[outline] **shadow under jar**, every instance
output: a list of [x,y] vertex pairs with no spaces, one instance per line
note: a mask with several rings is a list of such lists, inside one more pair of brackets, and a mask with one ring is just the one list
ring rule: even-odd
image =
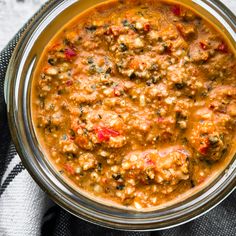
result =
[[[206,81],[200,81],[195,67],[204,69],[205,64],[219,55],[221,61],[231,53],[233,60],[229,62],[235,65],[235,16],[218,1],[180,1],[156,1],[144,1],[141,5],[137,5],[138,1],[113,1],[99,5],[95,9],[90,9],[78,17],[80,13],[104,1],[60,1],[48,3],[44,9],[35,17],[21,38],[10,62],[6,78],[5,93],[12,136],[18,152],[25,166],[39,185],[61,206],[75,215],[91,222],[112,228],[130,230],[156,230],[170,227],[186,222],[199,216],[218,204],[234,189],[236,172],[234,155],[235,141],[235,80],[229,85],[219,83],[215,75],[205,68],[207,75]],[[125,103],[134,108],[128,115],[138,113],[148,108],[143,91],[147,92],[146,98],[154,97],[147,114],[152,113],[156,108],[156,114],[151,117],[151,129],[146,129],[139,118],[133,120],[133,125],[138,119],[141,125],[125,130],[127,123],[121,123],[123,131],[113,127],[117,124],[109,114],[124,105],[111,105],[106,117],[106,112],[98,115],[91,129],[85,125],[92,121],[87,117],[83,118],[79,113],[70,120],[68,106],[75,104],[81,114],[81,105],[92,106],[89,114],[103,108],[104,99],[126,97]],[[86,57],[85,64],[79,65],[82,60],[79,56],[96,32],[98,38],[103,37],[115,63],[115,68],[105,66],[112,65],[112,61],[98,62],[85,53]],[[90,89],[96,90],[102,88],[99,92],[102,98],[97,106],[70,94],[70,87],[84,88],[77,95],[86,91],[88,81],[98,73],[102,80]],[[142,192],[151,185],[156,187],[146,201],[136,201],[133,197],[128,203],[121,200],[122,192],[129,183]],[[107,185],[116,187],[114,197],[95,188],[92,193],[88,180],[93,175],[109,176]],[[63,98],[66,102],[63,124],[70,133],[61,134],[60,114],[52,113],[56,104],[45,103],[45,94],[51,94],[58,93],[51,101]],[[158,30],[153,22],[145,19],[145,11],[152,9],[161,13],[159,20],[165,25],[165,17],[170,16],[166,32]],[[227,115],[232,119],[231,134],[221,138],[218,130],[213,127],[215,122],[224,123]],[[73,45],[73,31],[61,31],[69,28],[73,25],[90,36],[80,45]],[[114,170],[114,163],[110,164],[104,155],[107,150],[119,154],[120,158],[116,165],[121,173]],[[220,36],[211,45],[205,37],[195,36],[209,34],[208,28],[200,25],[207,20],[210,29]],[[127,136],[127,143],[125,148],[116,143],[120,149],[116,150],[110,141],[122,135]],[[80,137],[81,124],[86,133],[95,149],[85,146]],[[131,141],[152,133],[156,129],[159,139],[143,140],[135,143]],[[64,80],[66,67],[70,67],[73,63],[78,67],[77,76],[71,74]],[[107,24],[99,27],[99,20],[92,17],[101,15],[106,9]],[[118,18],[116,11],[110,12],[113,8],[120,11],[121,27],[108,25]],[[182,66],[188,63],[196,64],[189,71],[181,75]],[[153,59],[151,52],[154,46],[159,59],[150,63]],[[166,129],[173,126],[173,141],[166,133]],[[186,102],[196,107],[184,115],[182,111],[187,111]],[[80,69],[88,72],[87,77],[81,79]],[[231,139],[231,148],[223,147],[227,139]],[[53,143],[62,143],[61,149],[53,149]],[[204,170],[208,165],[213,167],[205,177]],[[227,71],[220,71],[219,77],[227,78]],[[80,182],[81,171],[88,178]],[[120,118],[125,122],[124,111],[121,110]],[[92,53],[96,55],[101,47],[97,46]],[[64,84],[66,89],[65,94],[59,88]],[[127,135],[130,129],[138,135]],[[73,120],[80,126],[74,129]],[[164,160],[171,162],[160,167]],[[183,39],[179,43],[181,47],[177,45],[177,38]],[[162,189],[162,194],[152,195]],[[106,174],[100,169],[105,165]],[[187,21],[194,22],[195,29]],[[191,80],[186,77],[186,73],[190,73]],[[47,140],[51,134],[51,146]],[[219,97],[227,103],[222,105]],[[184,189],[182,194],[175,189]],[[42,115],[38,124],[38,114]],[[67,144],[68,136],[73,136]],[[134,181],[129,181],[131,173]],[[184,50],[189,52],[182,56]],[[201,182],[201,171],[204,178]],[[182,50],[174,51],[175,47]],[[123,36],[118,32],[123,30]],[[164,133],[158,133],[162,128]],[[185,102],[181,104],[183,96]],[[197,161],[201,164],[193,165]],[[168,185],[171,189],[169,195]],[[165,68],[164,63],[169,63]],[[193,81],[191,76],[196,77]]]

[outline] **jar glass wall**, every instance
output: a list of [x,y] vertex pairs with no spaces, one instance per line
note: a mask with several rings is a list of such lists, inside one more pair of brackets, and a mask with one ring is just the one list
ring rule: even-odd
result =
[[[207,187],[181,202],[175,204],[161,209],[149,212],[140,212],[129,210],[121,209],[105,205],[90,199],[84,195],[77,192],[62,179],[54,170],[43,154],[34,132],[31,115],[30,102],[32,79],[32,75],[35,67],[46,45],[57,32],[69,21],[81,12],[98,3],[104,2],[101,0],[93,0],[89,1],[83,0],[56,0],[48,3],[33,20],[21,38],[17,46],[11,59],[6,77],[5,90],[5,96],[8,109],[9,124],[13,140],[16,146],[18,152],[24,164],[37,183],[48,193],[55,202],[73,214],[91,222],[112,228],[130,230],[151,230],[162,229],[175,226],[193,219],[208,211],[222,201],[236,186],[236,158],[234,157],[225,170],[213,181]],[[236,51],[236,17],[222,4],[218,1],[214,0],[182,0],[180,4],[186,4],[197,11],[204,16],[219,28],[224,31],[227,37]]]

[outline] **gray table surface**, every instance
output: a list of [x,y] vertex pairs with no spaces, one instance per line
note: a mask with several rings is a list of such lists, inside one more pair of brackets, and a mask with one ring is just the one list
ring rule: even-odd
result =
[[[39,8],[42,4],[46,2],[46,0],[0,0],[0,51],[5,47],[7,43],[22,26]],[[224,3],[236,14],[236,0],[220,0]]]

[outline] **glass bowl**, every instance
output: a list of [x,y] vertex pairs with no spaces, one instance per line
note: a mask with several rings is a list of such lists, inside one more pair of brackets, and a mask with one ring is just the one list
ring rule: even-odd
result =
[[[81,12],[94,5],[104,0],[58,0],[49,2],[33,19],[22,36],[14,52],[8,67],[5,83],[5,95],[8,111],[9,124],[13,140],[19,154],[25,166],[39,186],[58,204],[65,209],[76,216],[100,225],[116,229],[145,231],[146,230],[156,230],[168,228],[187,222],[205,213],[217,205],[233,191],[236,185],[236,155],[218,177],[213,180],[210,184],[190,197],[173,205],[148,212],[139,212],[128,209],[120,209],[113,206],[108,206],[95,201],[76,191],[61,178],[57,174],[47,159],[43,155],[33,129],[31,114],[30,103],[32,76],[35,66],[43,50],[49,41],[62,26],[74,17]],[[174,2],[184,4],[194,9],[225,33],[233,48],[236,49],[236,17],[223,4],[216,0],[183,0]]]

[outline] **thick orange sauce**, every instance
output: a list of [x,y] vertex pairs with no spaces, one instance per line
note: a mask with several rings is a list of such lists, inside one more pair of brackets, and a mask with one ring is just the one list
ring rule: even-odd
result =
[[147,0],[145,1],[115,1],[100,5],[79,16],[69,24],[49,43],[42,56],[35,73],[32,92],[32,112],[36,133],[45,152],[62,176],[70,179],[74,185],[96,197],[139,209],[161,205],[175,199],[207,182],[222,166],[234,147],[235,137],[236,95],[236,58],[222,35],[200,16],[183,6],[162,2]]

